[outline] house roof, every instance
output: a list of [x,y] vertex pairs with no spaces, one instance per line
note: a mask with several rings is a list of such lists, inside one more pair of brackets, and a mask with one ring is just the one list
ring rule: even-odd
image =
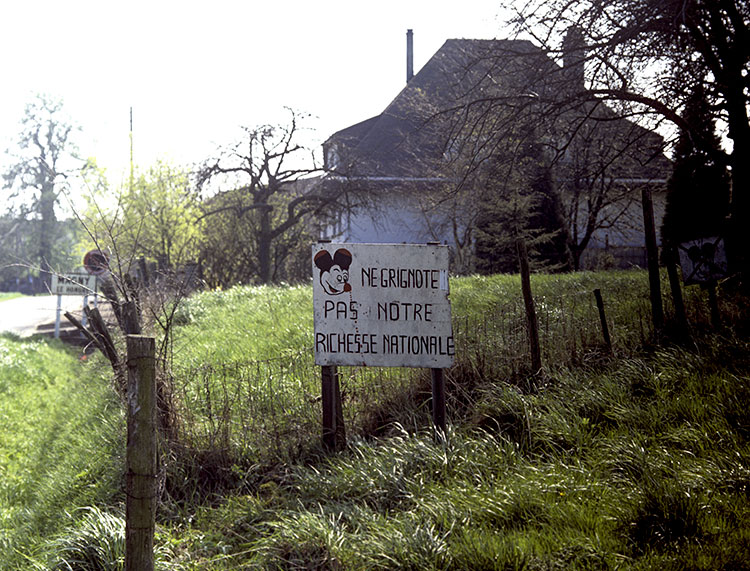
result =
[[424,160],[442,152],[442,141],[438,134],[438,114],[461,104],[471,87],[482,83],[491,59],[499,50],[529,54],[536,49],[529,41],[465,40],[451,39],[446,42],[405,86],[381,114],[337,132],[328,139],[324,146],[335,146],[339,155],[360,175],[375,175],[387,173],[394,176],[414,174],[414,159]]
[[[381,114],[334,133],[324,144],[324,149],[335,149],[338,161],[337,170],[343,174],[368,177],[410,177],[435,175],[435,164],[448,162],[455,133],[469,125],[474,133],[484,130],[496,134],[510,127],[496,122],[501,104],[505,110],[504,118],[512,117],[514,105],[527,109],[529,101],[561,103],[560,79],[565,79],[563,68],[532,43],[524,40],[493,40],[449,39],[442,46],[391,102]],[[647,149],[634,167],[622,168],[619,175],[634,178],[665,178],[664,169],[670,162],[661,154],[662,137],[617,116],[603,104],[589,103],[581,106],[579,102],[577,114],[606,120],[606,129],[640,140],[635,146],[630,143],[629,148]],[[650,169],[644,165],[651,162]]]

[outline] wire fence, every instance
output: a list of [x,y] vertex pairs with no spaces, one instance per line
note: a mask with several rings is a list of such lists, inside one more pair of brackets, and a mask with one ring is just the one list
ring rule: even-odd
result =
[[[180,420],[176,435],[181,444],[195,450],[218,450],[249,460],[269,454],[276,459],[294,458],[321,437],[321,372],[310,349],[266,360],[205,365],[175,373],[175,404]],[[512,381],[528,371],[528,341],[524,306],[519,294],[517,300],[496,305],[478,315],[456,315],[453,324],[457,361],[446,373],[448,388],[448,414],[465,399],[466,379]],[[411,415],[423,405],[425,421],[429,419],[430,378],[427,371],[416,369],[338,367],[346,428],[349,434],[373,435],[390,423],[404,421],[407,408]],[[543,360],[547,368],[583,362],[588,358],[602,354],[604,346],[598,311],[592,289],[558,295],[541,289],[535,298]],[[643,284],[635,288],[631,282],[603,291],[614,352],[621,355],[631,354],[653,334],[647,282]],[[693,300],[693,319],[705,319],[701,300]]]

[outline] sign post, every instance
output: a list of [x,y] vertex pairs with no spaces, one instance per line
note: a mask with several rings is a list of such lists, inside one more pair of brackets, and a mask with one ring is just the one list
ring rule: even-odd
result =
[[[443,369],[453,364],[455,347],[452,329],[448,273],[449,255],[448,246],[435,245],[318,243],[312,250],[315,362],[323,367],[348,366],[421,367],[433,370],[433,421],[438,430],[445,432],[445,403]],[[324,397],[333,394],[331,406],[336,407],[337,374],[323,373]],[[334,421],[332,425],[324,425],[324,440],[326,435],[341,430]],[[325,410],[327,404],[324,400],[324,421],[338,417],[333,409]]]
[[716,289],[717,282],[728,275],[727,259],[724,246],[723,238],[717,236],[693,240],[680,244],[678,249],[684,284],[686,285],[699,284],[708,291],[710,313],[712,325],[716,328],[721,327],[721,316],[719,310]]
[[[99,249],[94,249],[86,253],[83,259],[83,264],[84,268],[89,274],[97,277],[102,275],[109,271],[109,256],[106,252]],[[87,316],[84,308],[81,323],[85,328],[87,324]],[[88,305],[88,296],[84,294],[83,305],[85,309]],[[98,308],[98,302],[96,293],[94,289],[94,306]]]
[[678,250],[684,285],[715,283],[728,275],[728,267],[723,238],[719,237],[709,237],[690,241],[679,244]]
[[[56,309],[56,316],[54,332],[54,339],[58,339],[60,335],[60,328],[62,299],[62,295],[58,294],[57,298]],[[53,278],[54,281],[54,275]]]
[[57,301],[56,316],[54,334],[55,338],[59,338],[60,334],[60,329],[62,298],[63,295],[70,295],[83,296],[85,305],[87,303],[88,295],[96,292],[96,276],[94,275],[79,273],[73,273],[69,274],[52,274],[50,292],[57,295]]

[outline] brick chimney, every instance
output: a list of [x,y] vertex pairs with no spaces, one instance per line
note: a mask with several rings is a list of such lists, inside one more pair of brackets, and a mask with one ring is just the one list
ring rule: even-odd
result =
[[585,73],[584,64],[587,56],[584,36],[578,27],[571,25],[566,34],[563,43],[563,69],[567,80],[570,84],[569,89],[573,91],[585,90]]
[[406,76],[407,83],[411,80],[414,74],[413,65],[413,33],[412,29],[407,29],[406,38]]

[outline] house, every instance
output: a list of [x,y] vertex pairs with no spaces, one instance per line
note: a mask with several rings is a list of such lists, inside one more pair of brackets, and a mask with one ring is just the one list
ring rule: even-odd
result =
[[[663,210],[664,187],[672,166],[664,155],[662,136],[619,116],[601,102],[582,103],[575,93],[585,90],[582,51],[571,32],[561,65],[529,41],[448,39],[419,72],[412,76],[411,50],[412,34],[407,32],[407,84],[381,114],[334,133],[323,144],[325,165],[330,173],[326,184],[347,184],[369,198],[368,204],[347,212],[328,226],[325,236],[353,242],[392,243],[420,243],[435,241],[452,245],[456,269],[470,272],[481,218],[490,196],[504,196],[498,189],[498,172],[510,172],[532,154],[535,161],[549,166],[558,192],[575,267],[593,266],[605,259],[614,265],[646,264],[639,190],[644,184],[652,188],[658,227]],[[523,184],[508,173],[501,185]]]

